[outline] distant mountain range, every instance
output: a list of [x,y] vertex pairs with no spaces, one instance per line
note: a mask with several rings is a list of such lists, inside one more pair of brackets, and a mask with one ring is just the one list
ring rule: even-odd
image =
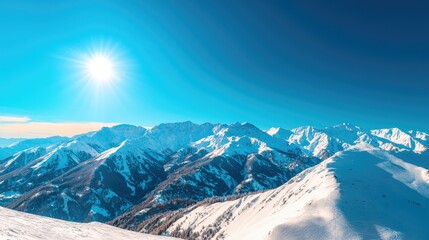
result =
[[21,140],[0,149],[0,204],[9,208],[36,214],[80,222],[99,221],[134,230],[150,230],[148,223],[165,213],[198,205],[202,201],[216,197],[238,196],[280,187],[298,174],[341,152],[351,151],[359,146],[392,154],[409,154],[417,156],[426,156],[429,146],[429,134],[417,131],[403,131],[396,128],[388,129],[366,130],[346,123],[326,128],[302,127],[290,130],[275,128],[264,131],[249,123],[221,124],[183,122],[161,124],[151,128],[128,125],[121,125],[69,138],[61,137]]
[[17,142],[25,140],[26,139],[20,138],[0,138],[0,147],[6,147]]

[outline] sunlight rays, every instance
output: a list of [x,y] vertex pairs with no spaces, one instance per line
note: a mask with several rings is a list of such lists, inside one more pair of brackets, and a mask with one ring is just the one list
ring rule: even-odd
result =
[[71,105],[77,105],[88,104],[95,115],[109,110],[109,104],[116,101],[123,101],[127,96],[123,92],[123,88],[129,78],[129,68],[131,64],[127,61],[119,47],[118,44],[114,44],[109,41],[95,41],[87,47],[82,50],[73,49],[66,58],[71,73],[68,78],[68,83],[71,87],[66,91],[73,91],[76,97],[72,100],[75,102]]

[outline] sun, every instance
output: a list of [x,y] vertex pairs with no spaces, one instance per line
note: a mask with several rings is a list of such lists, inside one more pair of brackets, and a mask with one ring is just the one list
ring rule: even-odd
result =
[[107,82],[113,80],[115,76],[115,67],[113,62],[108,56],[98,53],[99,54],[95,54],[88,59],[85,65],[85,69],[89,78],[94,81],[98,82],[99,83]]
[[71,49],[70,56],[64,58],[71,64],[71,71],[74,71],[73,80],[78,80],[77,82],[84,85],[89,89],[93,89],[97,91],[105,91],[110,88],[112,89],[122,82],[126,81],[129,76],[129,64],[130,64],[119,45],[106,40],[95,41],[80,50]]
[[133,79],[132,75],[134,63],[130,58],[130,55],[126,53],[125,48],[119,44],[107,39],[101,39],[97,40],[93,40],[85,45],[80,45],[69,49],[67,55],[59,57],[65,61],[64,64],[68,70],[65,74],[64,80],[64,86],[68,86],[67,91],[73,91],[76,95],[75,99],[77,106],[84,102],[89,103],[88,107],[92,108],[94,114],[101,111],[102,106],[106,107],[111,103],[122,101],[128,97],[125,90],[133,83]]

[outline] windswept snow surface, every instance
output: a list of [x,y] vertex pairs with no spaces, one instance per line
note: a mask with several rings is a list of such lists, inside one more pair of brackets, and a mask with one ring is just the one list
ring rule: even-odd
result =
[[64,221],[20,212],[0,207],[0,239],[9,240],[66,240],[77,239],[82,240],[86,239],[97,240],[132,240],[130,239],[153,240],[172,239],[174,238],[143,234],[125,230],[108,225],[99,223],[77,223]]
[[200,206],[190,211],[171,225],[167,232],[192,230],[202,235],[215,232],[211,239],[221,236],[227,239],[265,239],[269,240],[282,239],[429,239],[429,187],[428,154],[403,153],[392,154],[366,144],[362,144],[338,153],[316,166],[306,170],[278,188],[264,192],[243,197],[236,200]]

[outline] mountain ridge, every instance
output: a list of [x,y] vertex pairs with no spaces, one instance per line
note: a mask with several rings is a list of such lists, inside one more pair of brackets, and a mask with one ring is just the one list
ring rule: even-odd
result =
[[215,197],[223,197],[272,189],[280,186],[301,172],[341,152],[362,144],[388,152],[399,154],[425,154],[429,147],[428,134],[420,131],[404,131],[397,129],[364,130],[350,124],[341,124],[321,129],[309,126],[287,130],[280,128],[274,128],[264,131],[249,123],[219,124],[197,124],[189,122],[167,123],[148,128],[124,124],[68,138],[56,137],[52,138],[24,140],[8,147],[0,148],[0,155],[9,155],[0,161],[0,204],[17,210],[79,222],[95,221],[108,222],[124,228],[136,229],[141,222],[166,211],[182,209],[208,198]]

